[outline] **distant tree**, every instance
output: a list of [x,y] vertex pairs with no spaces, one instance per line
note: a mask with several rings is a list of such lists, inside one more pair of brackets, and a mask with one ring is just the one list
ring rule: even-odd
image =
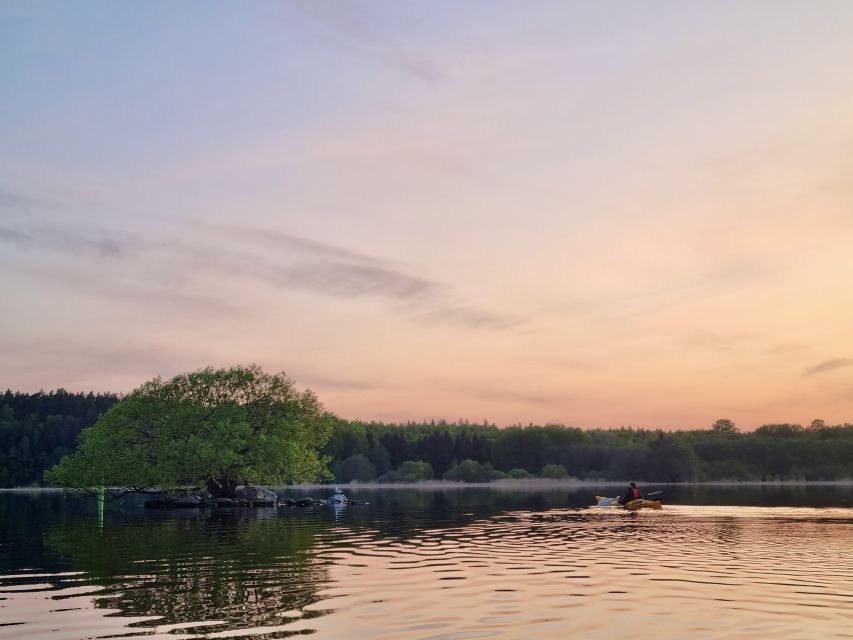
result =
[[487,482],[500,477],[505,477],[505,474],[495,470],[493,466],[489,463],[483,465],[471,459],[462,461],[462,462],[448,470],[443,476],[444,479],[453,481],[468,482]]
[[760,426],[755,430],[755,434],[777,437],[787,437],[796,436],[804,432],[801,424],[782,423],[784,424],[768,424]]
[[813,431],[819,430],[825,428],[826,424],[824,420],[820,419],[814,419],[810,424],[809,429]]
[[399,480],[406,482],[415,482],[421,480],[428,480],[433,479],[434,475],[432,467],[429,463],[421,461],[406,461],[398,468],[396,473],[399,475]]
[[239,484],[291,482],[317,479],[325,474],[325,461],[318,453],[331,434],[331,418],[311,391],[297,392],[292,381],[282,374],[271,375],[254,366],[214,370],[210,368],[177,376],[166,382],[159,378],[146,382],[109,411],[95,425],[82,432],[79,449],[50,470],[46,477],[52,484],[73,487],[91,487],[101,483],[139,490],[154,487],[169,488],[186,484],[202,484],[215,495],[230,496]]
[[738,431],[733,421],[729,419],[718,419],[712,426],[712,430],[716,432],[729,433],[737,433]]
[[370,461],[374,466],[377,475],[383,475],[392,469],[390,453],[381,445],[377,445],[371,449],[368,456]]
[[332,472],[338,482],[344,483],[348,483],[354,480],[363,482],[373,479],[376,474],[376,469],[367,457],[361,454],[356,454],[340,461],[336,461],[332,463]]
[[659,431],[657,439],[650,443],[647,461],[647,471],[645,475],[649,480],[667,482],[678,482],[695,480],[697,473],[697,459],[694,451],[690,444],[675,434],[666,434]]
[[565,467],[561,465],[549,464],[543,467],[540,473],[541,477],[551,479],[560,479],[566,477],[567,471]]
[[423,438],[417,443],[416,450],[416,455],[421,459],[429,463],[436,474],[441,475],[450,468],[454,454],[454,442],[446,429],[442,429],[434,431]]
[[108,394],[101,395],[68,392],[60,389],[52,392],[23,393],[7,391],[0,395],[0,487],[15,486],[28,486],[41,484],[45,469],[54,466],[62,456],[74,448],[76,439],[82,429],[94,423],[97,417],[118,401],[117,396]]
[[369,445],[363,424],[351,423],[336,418],[330,439],[323,447],[322,452],[331,458],[341,460],[359,454],[367,454],[369,450]]

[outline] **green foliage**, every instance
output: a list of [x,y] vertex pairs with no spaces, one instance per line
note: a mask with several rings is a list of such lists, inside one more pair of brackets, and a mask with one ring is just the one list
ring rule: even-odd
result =
[[774,437],[788,437],[795,436],[803,432],[803,427],[799,424],[786,424],[768,424],[758,427],[755,431],[755,435],[762,435]]
[[74,394],[61,389],[48,393],[40,392],[32,394],[6,392],[0,396],[0,488],[41,484],[45,469],[52,467],[65,455],[74,450],[78,436],[84,428],[92,425],[102,413],[118,402],[117,396],[109,394]]
[[547,464],[541,470],[540,475],[542,478],[553,479],[561,479],[566,477],[567,471],[565,467],[561,465],[551,464]]
[[718,419],[712,426],[712,431],[723,433],[737,433],[738,431],[733,421],[729,419]]
[[649,446],[648,462],[645,478],[652,481],[669,482],[679,482],[696,480],[697,471],[697,461],[694,451],[687,442],[673,435],[659,432],[657,439]]
[[[308,453],[306,467],[288,463],[289,477],[310,477],[327,456],[337,482],[377,480],[385,482],[403,482],[436,477],[453,478],[472,477],[481,482],[488,464],[493,466],[492,480],[503,472],[514,478],[530,477],[551,465],[570,470],[573,477],[595,480],[683,481],[696,480],[763,480],[786,479],[832,480],[853,478],[853,425],[828,426],[816,419],[807,429],[795,424],[765,425],[751,433],[738,431],[733,422],[721,418],[708,430],[665,432],[632,428],[584,430],[557,425],[499,428],[491,424],[437,422],[394,424],[342,420],[321,414],[327,425],[317,433],[331,431],[331,437],[323,442],[320,456]],[[246,448],[260,413],[237,399],[212,411],[201,401],[173,409],[170,397],[142,402],[132,394],[118,416],[108,418],[106,432],[92,438],[92,449],[116,449],[111,463],[125,473],[134,468],[132,480],[139,483],[163,482],[177,474],[188,483],[216,465],[243,465],[247,472],[233,482],[263,477],[270,466],[259,453],[279,450]],[[61,391],[50,394],[11,394],[0,397],[0,485],[20,485],[40,481],[42,471],[75,449],[75,438],[80,430],[117,402],[116,396],[74,395]],[[128,447],[127,417],[137,424],[145,423],[143,409],[153,411],[150,423],[165,433],[184,434],[168,447],[143,429]],[[95,474],[110,470],[95,466],[72,469],[75,458],[65,462],[66,472],[89,477],[93,484],[101,481]],[[185,423],[199,422],[200,429],[184,429]],[[147,469],[149,460],[157,460],[155,469]],[[266,444],[277,436],[262,435]],[[417,460],[429,467],[412,467]],[[298,450],[289,457],[302,460]],[[245,458],[258,453],[258,462]]]
[[429,480],[433,479],[434,475],[432,467],[429,463],[421,461],[406,461],[399,467],[397,471],[400,481],[405,482],[416,482],[422,480]]
[[354,481],[367,481],[376,477],[376,468],[367,457],[361,454],[355,454],[341,461],[335,460],[330,467],[336,481],[340,483],[348,483]]
[[481,464],[473,460],[464,460],[450,469],[442,476],[446,480],[462,482],[480,483],[506,477],[506,474],[495,470],[491,463]]
[[203,484],[216,495],[229,495],[237,485],[312,480],[324,476],[325,460],[317,453],[331,435],[331,419],[311,391],[297,392],[287,376],[266,374],[257,366],[214,370],[210,368],[178,376],[166,382],[158,378],[145,383],[109,411],[95,425],[81,433],[79,449],[45,474],[48,481],[62,486],[87,487],[102,483],[136,488],[169,487],[186,484]]

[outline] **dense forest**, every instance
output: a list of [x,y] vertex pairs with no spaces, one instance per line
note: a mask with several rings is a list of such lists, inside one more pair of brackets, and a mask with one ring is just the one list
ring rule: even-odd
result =
[[32,394],[5,392],[0,398],[0,487],[8,487],[38,485],[42,483],[44,471],[57,463],[62,457],[75,449],[79,433],[86,427],[93,425],[100,415],[118,402],[118,397],[112,394],[72,393],[60,389],[49,393],[40,392]]
[[[586,430],[555,425],[498,428],[494,425],[444,422],[392,424],[335,419],[333,436],[321,452],[329,457],[333,480],[342,483],[357,481],[409,482],[426,479],[481,482],[504,478],[574,478],[590,480],[693,481],[726,480],[836,480],[853,478],[853,425],[828,426],[818,419],[806,427],[796,424],[769,424],[741,434],[730,420],[720,420],[705,430],[667,432],[632,428]],[[6,392],[0,399],[0,487],[41,485],[44,472],[75,447],[78,434],[120,399],[112,394],[74,394],[62,390],[29,394]]]

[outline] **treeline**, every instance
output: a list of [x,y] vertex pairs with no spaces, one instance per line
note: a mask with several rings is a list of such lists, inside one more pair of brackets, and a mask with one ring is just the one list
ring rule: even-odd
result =
[[[330,458],[329,467],[335,481],[342,483],[354,481],[408,482],[429,479],[481,482],[504,478],[575,478],[587,480],[636,480],[666,482],[732,480],[837,480],[853,478],[853,425],[828,426],[816,419],[809,427],[793,424],[765,425],[752,432],[740,433],[731,421],[719,420],[708,430],[666,432],[632,428],[584,430],[556,425],[499,428],[493,424],[449,423],[445,422],[390,424],[335,419],[333,435],[321,452]],[[73,394],[60,389],[49,393],[22,394],[8,391],[0,397],[0,487],[42,485],[44,471],[75,449],[78,434],[120,399],[114,394]]]
[[808,429],[796,424],[765,425],[750,433],[740,433],[730,420],[720,420],[707,430],[669,432],[633,428],[585,430],[558,425],[498,428],[489,424],[443,423],[392,425],[339,420],[324,453],[331,457],[331,470],[337,482],[378,480],[388,482],[440,479],[476,482],[505,478],[575,478],[589,480],[624,480],[628,478],[661,482],[738,480],[745,481],[808,480],[837,480],[853,478],[853,425],[827,426],[817,419]]
[[44,471],[54,465],[65,455],[75,450],[79,433],[85,428],[95,423],[99,416],[119,401],[114,394],[72,393],[61,389],[47,393],[41,392],[30,394],[7,391],[0,397],[0,487],[41,485]]

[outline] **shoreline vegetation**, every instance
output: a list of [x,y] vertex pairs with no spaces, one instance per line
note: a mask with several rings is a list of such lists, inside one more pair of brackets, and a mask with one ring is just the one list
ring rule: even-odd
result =
[[[829,425],[817,419],[808,424],[769,424],[742,433],[730,419],[720,419],[705,429],[667,431],[631,428],[583,429],[555,424],[499,427],[493,423],[444,422],[390,424],[343,419],[325,412],[312,393],[299,394],[285,376],[271,376],[253,366],[218,370],[206,369],[165,382],[154,379],[122,399],[115,394],[73,393],[62,390],[32,394],[8,391],[0,396],[0,488],[105,484],[139,487],[187,486],[208,479],[208,490],[239,485],[268,486],[327,486],[301,483],[312,480],[356,488],[425,488],[486,487],[518,489],[619,485],[633,479],[647,486],[659,484],[853,484],[853,424]],[[152,440],[147,453],[116,463],[113,452],[127,452],[127,443],[138,443],[142,417],[156,408],[157,419],[175,438]],[[240,456],[249,445],[254,457],[221,472],[218,459],[236,441],[242,442]],[[101,471],[92,471],[91,461],[79,457],[84,439],[98,456]],[[252,399],[263,380],[268,384],[268,400]],[[288,418],[288,411],[302,412],[309,422]],[[200,453],[209,457],[208,471],[200,470]],[[184,398],[176,400],[170,389],[179,389]],[[150,468],[151,459],[159,460],[160,469]],[[185,473],[191,460],[199,469]],[[215,423],[210,420],[211,409],[220,416]],[[45,471],[55,469],[46,481]]]
[[[615,481],[575,480],[570,479],[554,480],[533,478],[519,480],[507,479],[484,482],[464,482],[441,480],[430,480],[407,483],[403,482],[393,483],[366,482],[336,483],[332,482],[320,483],[304,483],[282,486],[262,486],[277,491],[313,491],[322,492],[332,490],[336,487],[352,491],[385,489],[400,490],[433,490],[483,488],[506,490],[546,490],[579,489],[599,487],[624,487],[625,482]],[[642,482],[643,488],[668,486],[685,487],[787,487],[803,486],[853,487],[853,479],[819,481],[793,480],[759,481],[744,480],[716,481],[652,482]],[[59,493],[74,492],[78,490],[70,487],[22,486],[0,488],[0,493]],[[122,487],[105,487],[109,490],[121,491]]]

